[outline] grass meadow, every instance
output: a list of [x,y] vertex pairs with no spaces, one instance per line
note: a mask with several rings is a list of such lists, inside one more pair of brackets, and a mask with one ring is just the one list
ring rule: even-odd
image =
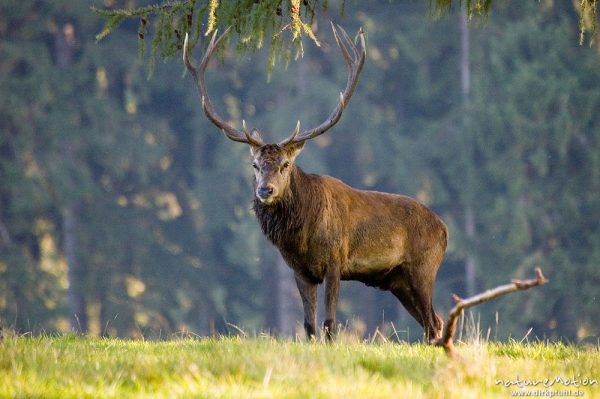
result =
[[165,341],[128,340],[71,336],[18,336],[8,334],[0,344],[0,397],[33,398],[318,398],[483,398],[536,397],[573,397],[600,398],[600,355],[598,346],[581,347],[559,343],[526,343],[514,341],[499,343],[481,341],[458,345],[459,358],[449,360],[441,349],[418,343],[376,342],[342,339],[333,344],[313,343],[262,336],[251,338],[231,337],[180,339]]

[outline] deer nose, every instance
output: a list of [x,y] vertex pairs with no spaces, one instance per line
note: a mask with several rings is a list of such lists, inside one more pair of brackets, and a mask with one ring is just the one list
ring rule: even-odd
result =
[[258,197],[262,199],[266,199],[273,195],[274,191],[274,186],[271,184],[267,184],[263,186],[258,187],[256,192]]

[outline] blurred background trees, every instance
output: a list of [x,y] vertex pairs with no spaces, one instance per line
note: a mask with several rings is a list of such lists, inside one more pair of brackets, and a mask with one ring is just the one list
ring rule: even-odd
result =
[[[211,92],[222,114],[265,130],[267,140],[274,141],[288,135],[299,118],[304,126],[318,124],[331,110],[345,81],[344,66],[327,24],[330,17],[353,33],[361,25],[368,33],[368,59],[356,93],[341,122],[332,131],[308,144],[298,162],[306,171],[331,174],[356,187],[408,194],[430,206],[450,225],[450,246],[437,281],[435,302],[443,314],[450,306],[450,291],[463,295],[530,274],[540,264],[551,283],[538,291],[502,299],[479,308],[482,330],[490,326],[498,337],[523,336],[531,328],[538,337],[577,339],[599,334],[597,313],[600,279],[600,62],[598,45],[579,46],[578,10],[570,3],[546,2],[512,5],[493,1],[488,20],[465,23],[464,11],[451,8],[434,20],[426,2],[366,2],[342,4],[333,1],[326,10],[317,7],[311,26],[322,47],[304,39],[302,59],[292,60],[298,44],[291,42],[289,67],[277,62],[269,73],[272,52],[267,48],[254,53],[233,51],[238,35],[206,74]],[[9,1],[0,4],[0,318],[17,331],[78,331],[96,335],[164,337],[187,330],[202,335],[236,329],[293,334],[301,323],[300,303],[290,272],[262,235],[251,211],[252,195],[248,148],[225,139],[203,115],[194,85],[177,57],[154,65],[150,80],[146,61],[137,57],[141,19],[126,20],[99,44],[94,40],[105,24],[83,1]],[[393,325],[401,339],[419,339],[422,332],[390,294],[350,282],[343,285],[338,317],[353,331],[366,335]],[[146,6],[143,1],[106,1],[95,6],[111,9]],[[194,21],[202,45],[207,21]],[[179,54],[177,33],[171,31],[171,54]],[[149,36],[156,22],[148,18],[142,34]]]

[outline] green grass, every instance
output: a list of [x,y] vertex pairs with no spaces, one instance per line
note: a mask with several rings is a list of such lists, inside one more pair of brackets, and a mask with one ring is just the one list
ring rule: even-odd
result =
[[[0,344],[0,397],[81,398],[142,397],[161,398],[367,398],[508,398],[519,387],[498,385],[495,381],[538,380],[560,378],[576,378],[581,382],[579,387],[556,382],[550,389],[554,391],[570,390],[578,393],[583,392],[585,398],[600,398],[600,384],[582,386],[585,378],[600,380],[600,353],[598,347],[584,348],[561,344],[521,344],[517,342],[459,345],[460,358],[449,360],[440,349],[421,344],[345,342],[331,344],[299,342],[269,338],[244,338],[188,339],[160,342],[84,338],[72,336],[58,337],[22,337],[8,336]],[[546,389],[539,385],[530,389]]]

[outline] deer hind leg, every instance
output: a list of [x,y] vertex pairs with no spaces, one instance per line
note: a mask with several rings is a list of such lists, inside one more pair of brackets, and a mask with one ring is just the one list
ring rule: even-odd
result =
[[316,312],[317,302],[317,285],[306,281],[302,276],[295,274],[295,279],[302,301],[304,313],[304,327],[308,340],[313,340],[316,336],[316,330],[317,316]]
[[394,279],[390,285],[391,292],[399,299],[402,304],[411,315],[423,328],[427,340],[430,341],[441,336],[443,321],[436,313],[433,307],[432,298],[435,276],[428,276],[426,268],[422,267],[414,268],[409,265],[401,265],[395,274]]

